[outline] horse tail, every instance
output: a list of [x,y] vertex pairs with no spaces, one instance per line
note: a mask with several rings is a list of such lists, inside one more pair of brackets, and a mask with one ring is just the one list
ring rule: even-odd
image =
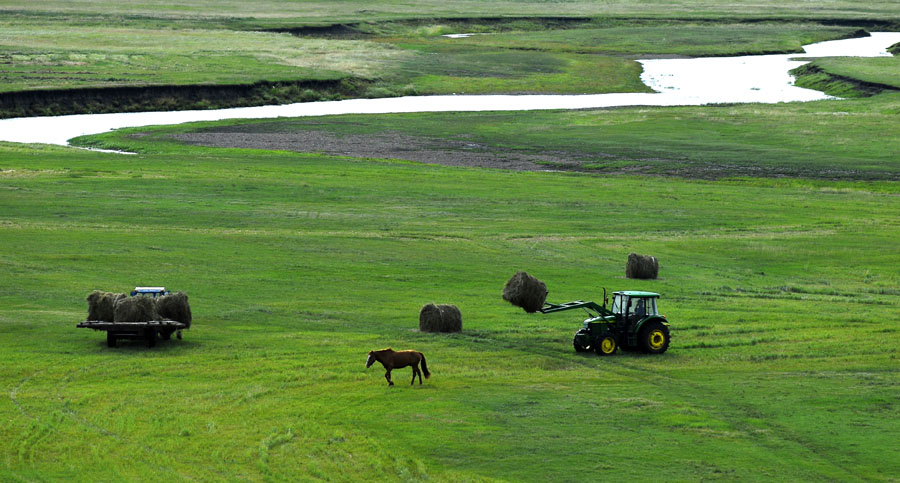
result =
[[422,371],[426,379],[430,377],[430,373],[427,367],[427,365],[425,357],[423,353],[419,352],[419,354],[421,357],[421,361]]

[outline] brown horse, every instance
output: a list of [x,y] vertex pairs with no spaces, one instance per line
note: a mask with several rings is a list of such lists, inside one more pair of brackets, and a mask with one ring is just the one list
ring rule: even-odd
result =
[[[390,386],[394,385],[391,379],[391,373],[392,369],[412,366],[413,374],[411,385],[413,385],[418,374],[420,385],[422,384],[422,374],[424,373],[425,378],[430,378],[430,373],[426,364],[426,360],[423,353],[411,350],[399,351],[395,351],[390,348],[376,351],[369,351],[366,363],[366,368],[369,368],[376,361],[380,362],[386,370],[385,376]],[[421,360],[421,372],[417,366]]]

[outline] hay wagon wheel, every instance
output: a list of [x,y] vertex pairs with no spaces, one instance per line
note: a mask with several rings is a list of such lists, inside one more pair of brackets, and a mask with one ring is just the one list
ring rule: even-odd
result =
[[117,345],[117,340],[116,335],[113,331],[109,330],[111,331],[107,331],[107,346],[111,348],[115,348]]
[[173,328],[166,328],[161,330],[159,334],[161,339],[166,341],[171,340],[172,334],[177,330]]

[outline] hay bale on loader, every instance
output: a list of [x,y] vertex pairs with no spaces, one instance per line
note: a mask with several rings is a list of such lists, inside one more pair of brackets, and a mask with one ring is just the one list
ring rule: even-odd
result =
[[457,306],[449,304],[436,304],[430,303],[421,308],[419,318],[419,330],[423,332],[460,332],[462,329],[462,324],[461,313]]
[[185,328],[190,328],[192,317],[187,295],[184,292],[180,291],[175,293],[160,296],[155,299],[157,312],[161,319],[177,321],[185,324]]
[[656,279],[658,275],[659,266],[657,258],[653,256],[641,255],[631,252],[628,256],[625,274],[626,278],[639,279]]
[[504,300],[522,308],[529,313],[533,313],[539,311],[544,305],[548,293],[545,283],[530,275],[523,271],[519,271],[513,277],[509,279],[504,288],[502,296]]
[[114,313],[115,303],[120,299],[128,297],[123,293],[116,293],[94,290],[86,299],[89,306],[89,311],[87,320],[92,321],[114,322]]
[[137,296],[133,297],[119,298],[115,304],[114,315],[114,322],[147,322],[159,320],[159,316],[156,309],[156,303],[152,297],[142,296]]

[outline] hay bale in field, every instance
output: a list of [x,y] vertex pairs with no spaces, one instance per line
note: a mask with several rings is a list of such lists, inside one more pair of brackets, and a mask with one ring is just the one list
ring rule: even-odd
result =
[[653,256],[641,255],[634,253],[629,253],[627,261],[625,274],[627,278],[640,279],[656,279],[658,275],[658,271],[659,267],[657,258]]
[[132,297],[119,298],[115,304],[114,315],[114,322],[145,322],[159,320],[155,301],[152,297],[146,296],[136,296]]
[[185,324],[186,328],[190,328],[192,317],[187,295],[183,292],[178,292],[161,296],[156,298],[156,308],[160,318],[166,320],[173,320]]
[[548,293],[545,283],[530,275],[523,271],[519,271],[513,277],[509,279],[504,288],[502,296],[504,300],[522,308],[529,313],[536,312],[542,308],[545,302]]
[[121,298],[128,297],[123,293],[114,293],[95,290],[86,298],[89,305],[89,311],[87,320],[92,321],[114,322],[114,310],[115,302]]
[[462,324],[461,313],[457,306],[448,304],[437,304],[430,303],[422,307],[419,317],[419,330],[423,332],[460,332],[462,329]]

